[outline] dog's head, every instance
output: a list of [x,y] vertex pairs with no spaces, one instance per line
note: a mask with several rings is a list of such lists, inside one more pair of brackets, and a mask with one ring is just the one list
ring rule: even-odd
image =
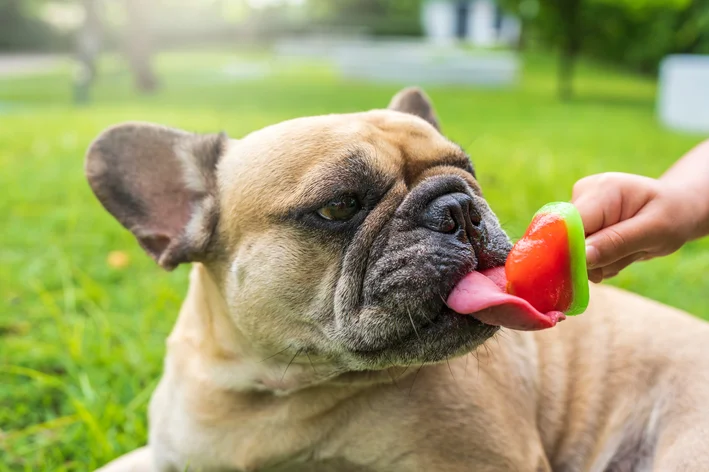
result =
[[86,167],[90,185],[106,209],[135,234],[142,247],[166,270],[186,262],[202,262],[219,288],[232,323],[263,357],[282,351],[294,363],[301,357],[331,366],[330,372],[382,369],[388,366],[438,362],[471,350],[493,335],[497,328],[451,311],[444,301],[453,287],[468,271],[503,265],[511,245],[482,195],[469,158],[461,148],[441,135],[429,99],[418,89],[407,89],[395,96],[387,110],[296,119],[262,129],[236,141],[221,134],[203,136],[147,124],[124,124],[105,131],[90,147]]

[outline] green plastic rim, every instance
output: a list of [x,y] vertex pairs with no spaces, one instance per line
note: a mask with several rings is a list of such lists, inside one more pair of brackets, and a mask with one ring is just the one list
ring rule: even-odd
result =
[[570,269],[572,280],[572,300],[571,305],[564,313],[569,316],[581,314],[587,309],[589,302],[589,285],[586,261],[585,244],[585,232],[580,214],[573,204],[566,202],[554,202],[545,205],[536,212],[535,217],[542,214],[554,213],[562,217],[567,229],[570,258]]

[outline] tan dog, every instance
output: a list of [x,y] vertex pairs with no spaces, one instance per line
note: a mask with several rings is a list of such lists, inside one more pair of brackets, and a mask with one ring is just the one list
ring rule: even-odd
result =
[[467,271],[503,265],[511,244],[482,197],[467,155],[442,135],[426,96],[411,88],[396,96],[388,110],[297,119],[272,126],[233,141],[222,135],[200,136],[147,124],[126,124],[107,130],[89,148],[87,176],[100,201],[165,269],[193,261],[190,289],[169,342],[164,375],[150,403],[150,445],[109,464],[103,471],[599,471],[709,471],[709,326],[684,313],[611,287],[593,287],[589,311],[547,331],[533,332],[503,331],[447,309],[444,298]]

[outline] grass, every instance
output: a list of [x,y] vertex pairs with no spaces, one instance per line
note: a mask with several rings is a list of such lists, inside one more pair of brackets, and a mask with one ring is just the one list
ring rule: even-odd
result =
[[[91,106],[72,107],[69,68],[31,78],[0,80],[0,219],[0,471],[77,471],[95,467],[146,442],[146,405],[161,370],[164,343],[186,288],[186,268],[164,274],[142,253],[135,242],[96,202],[83,177],[82,164],[85,147],[103,128],[124,120],[147,120],[207,133],[224,129],[234,138],[268,124],[302,115],[361,110],[384,106],[398,87],[348,82],[339,78],[324,64],[284,64],[259,56],[274,73],[266,77],[237,80],[222,71],[247,56],[225,53],[178,53],[160,56],[158,65],[164,88],[155,96],[139,99],[119,64],[107,59]],[[573,182],[584,175],[605,171],[625,171],[657,176],[701,138],[669,132],[658,125],[654,114],[655,83],[584,63],[580,66],[577,84],[579,98],[565,105],[554,98],[554,69],[550,57],[526,57],[523,83],[514,90],[495,90],[429,87],[448,136],[469,150],[490,202],[513,237],[520,235],[534,211],[547,201],[568,199]],[[706,240],[689,244],[675,255],[630,268],[613,283],[709,319],[707,267],[709,263],[709,245]],[[126,265],[107,263],[110,251],[119,251],[128,258]]]

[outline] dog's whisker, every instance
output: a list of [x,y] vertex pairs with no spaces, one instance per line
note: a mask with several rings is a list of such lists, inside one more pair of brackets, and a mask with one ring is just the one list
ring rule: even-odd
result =
[[430,355],[426,354],[423,357],[422,363],[421,364],[418,368],[413,378],[411,386],[409,390],[408,398],[410,398],[411,392],[412,392],[417,379],[418,375],[421,370],[426,364],[428,362],[429,356]]
[[402,339],[401,333],[399,328],[398,323],[396,327],[396,332],[398,340],[401,341]]
[[500,339],[496,336],[492,336],[494,337],[492,338],[496,343],[499,348],[501,346],[499,340]]
[[282,350],[278,352],[259,361],[259,363],[261,363],[265,361],[273,358],[283,353],[292,347],[290,346],[288,346]]
[[406,310],[412,326],[416,335],[416,336],[419,341],[421,340],[410,312],[407,306]]
[[490,350],[490,349],[485,342],[483,345],[486,351],[486,357],[488,360],[488,362],[490,362],[492,353],[493,351]]
[[511,339],[509,334],[505,329],[501,328],[500,328],[496,334],[497,337],[498,335],[506,339]]
[[281,383],[282,383],[284,379],[288,369],[295,359],[300,353],[302,349],[298,349],[289,362],[286,367],[281,378]]
[[[391,372],[389,367],[388,369],[385,369],[392,382],[399,391],[401,389],[400,388],[397,382],[397,380]],[[388,359],[387,360],[393,368],[394,364],[389,356],[385,353],[384,352],[384,356]]]
[[317,371],[311,359],[307,350],[306,349],[305,353],[308,359],[312,369],[315,374],[317,374]]
[[473,138],[472,141],[470,141],[468,145],[463,148],[464,150],[467,149],[478,140],[480,139],[480,136],[477,136]]
[[459,386],[458,382],[454,374],[450,365],[449,359],[450,358],[446,357],[446,363],[448,367],[448,369],[452,378],[456,384],[457,385]]
[[432,323],[432,320],[426,316],[425,312],[422,312],[421,314],[424,318],[425,319],[427,320],[429,324]]
[[399,375],[397,378],[398,379],[402,377],[408,370],[411,364],[410,362],[409,364],[407,364],[403,371]]
[[477,374],[479,378],[480,372],[480,365],[479,356],[477,350],[477,349],[472,353],[476,360],[477,368]]
[[416,372],[412,381],[412,383],[408,393],[408,397],[409,399],[412,392],[419,373],[422,368],[424,367],[425,361],[422,363],[416,371]]
[[393,361],[389,355],[385,351],[382,353],[391,367],[394,367],[395,365]]

